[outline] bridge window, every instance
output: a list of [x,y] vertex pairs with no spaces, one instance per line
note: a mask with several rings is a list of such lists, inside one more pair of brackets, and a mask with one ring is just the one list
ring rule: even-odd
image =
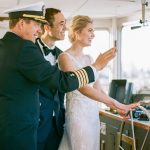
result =
[[150,57],[149,53],[150,49],[150,27],[147,26],[147,27],[138,28],[138,29],[131,30],[131,27],[124,27],[122,31],[122,74],[122,78],[125,78],[134,83],[134,91],[136,92],[140,92],[144,90],[144,92],[145,94],[145,91],[149,91],[150,87]]

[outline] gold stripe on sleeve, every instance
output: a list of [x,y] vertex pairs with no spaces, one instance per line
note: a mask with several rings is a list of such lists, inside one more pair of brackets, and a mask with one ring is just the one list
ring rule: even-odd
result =
[[79,85],[80,88],[81,86],[81,82],[80,77],[77,71],[74,71],[74,72],[78,79]]
[[85,74],[82,69],[80,71],[79,69],[82,79],[82,85],[83,87],[86,83],[86,79]]
[[81,85],[82,87],[84,84],[84,75],[83,77],[82,73],[81,69],[77,71],[80,77]]
[[80,69],[84,72],[85,76],[85,84],[84,85],[89,83],[89,79],[86,71],[84,70],[86,69]]

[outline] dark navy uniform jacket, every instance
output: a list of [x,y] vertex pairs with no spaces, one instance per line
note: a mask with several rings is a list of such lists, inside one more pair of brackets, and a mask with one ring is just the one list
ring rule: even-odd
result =
[[[60,72],[56,66],[51,66],[49,62],[44,59],[41,53],[35,44],[31,41],[25,40],[13,33],[7,32],[4,36],[0,41],[0,149],[5,150],[35,150],[37,137],[36,133],[38,124],[39,114],[39,85],[42,84],[49,87],[53,89],[57,89],[61,92],[65,92],[73,90],[78,88],[84,84],[81,82],[80,71],[67,73]],[[86,67],[83,72],[85,73],[86,79],[86,83],[94,81],[94,75],[91,67]]]
[[[53,127],[54,125],[55,127],[55,134],[56,134],[61,137],[57,139],[50,139],[48,142],[51,144],[55,143],[52,141],[55,140],[60,140],[63,134],[63,126],[65,121],[65,117],[64,98],[64,93],[60,92],[57,88],[56,90],[48,87],[42,86],[40,86],[39,91],[40,109],[40,114],[38,131],[37,136],[38,143],[41,143],[46,142],[47,139],[49,134],[54,134]],[[54,56],[57,61],[58,57],[62,52],[59,48],[55,46],[54,52],[55,50],[55,56]],[[52,119],[54,119],[55,123],[53,123]],[[35,43],[41,48],[40,47],[38,44],[38,42]],[[59,144],[60,141],[56,142]],[[57,62],[56,65],[58,65]],[[55,147],[57,147],[56,145]]]

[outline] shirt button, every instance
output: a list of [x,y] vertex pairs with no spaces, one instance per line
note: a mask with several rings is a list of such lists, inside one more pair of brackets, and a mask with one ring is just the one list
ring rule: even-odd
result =
[[39,105],[41,106],[41,104],[42,106],[41,101]]

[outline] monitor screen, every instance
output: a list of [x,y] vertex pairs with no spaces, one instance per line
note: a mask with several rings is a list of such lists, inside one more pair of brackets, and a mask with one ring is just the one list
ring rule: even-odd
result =
[[126,84],[126,91],[124,103],[127,104],[133,103],[132,102],[133,88],[133,84],[134,83],[130,82]]
[[112,80],[110,84],[109,91],[109,96],[113,98],[122,103],[126,102],[125,101],[126,89],[126,84],[127,80],[123,79],[118,79],[120,80]]

